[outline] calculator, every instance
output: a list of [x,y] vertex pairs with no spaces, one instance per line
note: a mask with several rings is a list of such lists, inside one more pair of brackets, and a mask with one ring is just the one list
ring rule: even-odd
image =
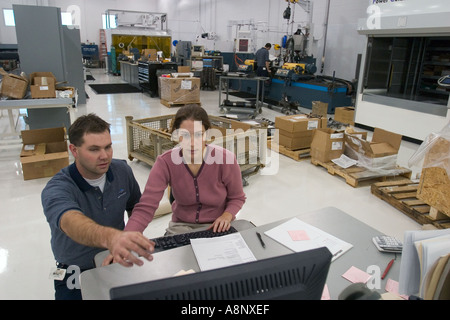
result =
[[384,252],[386,252],[401,253],[402,251],[403,246],[401,241],[400,241],[394,237],[385,235],[379,235],[381,236],[376,236],[372,238],[373,242],[379,251]]

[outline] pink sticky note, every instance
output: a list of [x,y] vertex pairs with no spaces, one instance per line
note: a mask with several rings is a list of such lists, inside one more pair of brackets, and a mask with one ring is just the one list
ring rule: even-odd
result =
[[371,275],[353,266],[347,270],[342,276],[343,277],[353,283],[366,283],[371,277]]
[[327,284],[325,284],[322,295],[321,300],[331,300],[331,298],[328,287],[327,288]]
[[290,236],[293,241],[297,241],[310,240],[310,239],[307,233],[303,230],[291,230],[293,231],[288,231],[288,232]]
[[399,294],[399,283],[389,278],[386,283],[385,289],[386,291],[399,296],[407,300],[408,298],[408,296]]

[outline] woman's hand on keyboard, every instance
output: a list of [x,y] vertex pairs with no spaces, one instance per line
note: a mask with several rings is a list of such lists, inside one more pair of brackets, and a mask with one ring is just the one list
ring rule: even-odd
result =
[[212,227],[213,232],[223,232],[229,230],[231,225],[231,221],[233,220],[233,216],[232,214],[228,212],[224,212],[222,215],[215,220],[209,229],[211,229]]

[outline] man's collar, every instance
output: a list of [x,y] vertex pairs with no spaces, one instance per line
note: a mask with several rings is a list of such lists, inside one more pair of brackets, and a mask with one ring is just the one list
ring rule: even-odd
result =
[[[69,171],[70,175],[79,188],[84,192],[85,192],[93,188],[82,176],[78,170],[75,162],[69,166]],[[106,174],[106,177],[109,182],[111,182],[114,180],[114,176],[110,166]]]

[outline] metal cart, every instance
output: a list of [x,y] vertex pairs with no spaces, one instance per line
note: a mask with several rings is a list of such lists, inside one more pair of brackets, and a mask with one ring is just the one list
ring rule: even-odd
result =
[[[262,108],[264,104],[264,82],[271,79],[268,77],[250,77],[246,74],[240,73],[230,73],[225,76],[221,76],[219,82],[219,105],[221,113],[228,113],[237,114],[238,118],[255,118],[258,113],[259,115],[262,111]],[[254,102],[250,101],[237,101],[233,102],[229,100],[229,80],[250,81],[256,81],[256,97]],[[226,98],[222,101],[222,91],[225,89]]]

